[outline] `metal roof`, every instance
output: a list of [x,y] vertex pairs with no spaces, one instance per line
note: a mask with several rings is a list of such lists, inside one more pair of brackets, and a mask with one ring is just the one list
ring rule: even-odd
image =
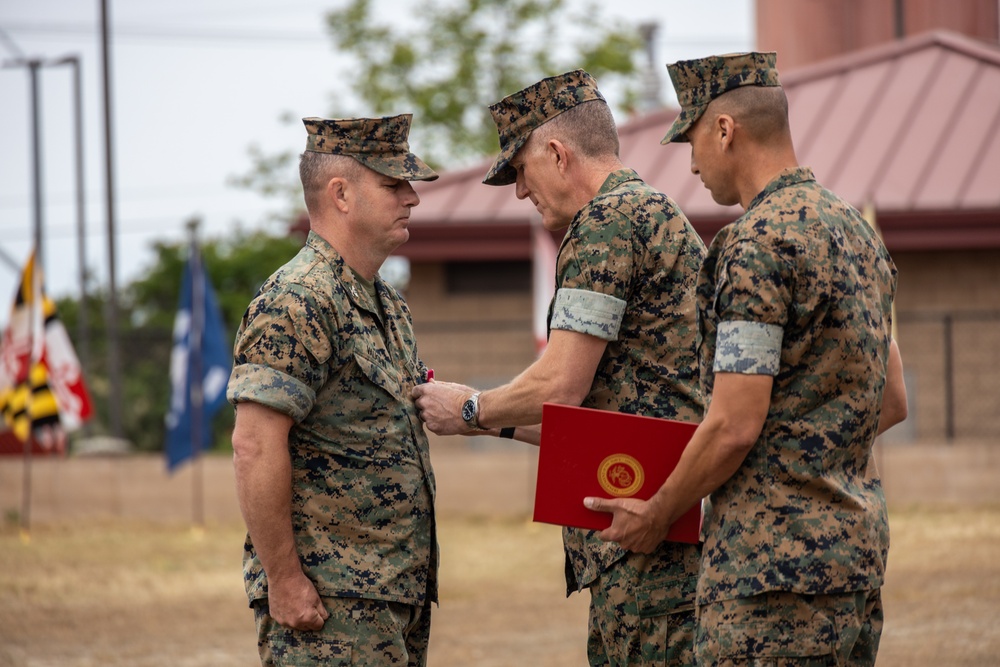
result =
[[[781,75],[790,107],[790,123],[799,163],[813,168],[819,182],[860,208],[873,204],[888,247],[893,250],[1000,247],[1000,47],[948,32],[932,32],[839,57]],[[467,169],[443,174],[437,181],[417,184],[422,203],[412,211],[412,239],[399,250],[413,259],[493,259],[531,256],[526,227],[537,215],[530,202],[517,200],[511,187],[491,187],[480,183],[492,162],[488,160]],[[649,183],[674,198],[706,240],[742,212],[740,208],[716,206],[699,178],[690,173],[690,150],[688,144],[658,144],[678,111],[668,108],[635,118],[619,126],[622,162],[635,170]]]

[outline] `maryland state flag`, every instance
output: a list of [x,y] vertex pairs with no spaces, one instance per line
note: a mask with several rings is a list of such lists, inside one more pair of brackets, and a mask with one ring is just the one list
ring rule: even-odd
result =
[[0,342],[0,410],[7,425],[18,439],[25,443],[31,435],[46,450],[65,451],[65,434],[78,428],[92,416],[92,403],[83,379],[81,367],[63,323],[58,319],[54,302],[45,295],[42,276],[33,252],[25,266],[7,327]]

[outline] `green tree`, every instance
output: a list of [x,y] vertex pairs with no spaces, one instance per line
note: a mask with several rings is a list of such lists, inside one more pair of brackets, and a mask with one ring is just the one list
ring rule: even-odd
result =
[[[122,411],[124,436],[140,450],[155,451],[162,449],[165,437],[164,419],[168,410],[170,395],[169,370],[174,319],[178,305],[182,272],[188,253],[188,244],[158,242],[153,245],[156,258],[146,273],[125,287],[119,299],[120,360],[123,371],[122,397],[126,408]],[[207,240],[200,245],[204,266],[218,298],[227,338],[232,339],[245,309],[263,281],[299,250],[302,239],[259,232],[239,233],[225,240]],[[100,291],[88,295],[87,318],[91,341],[89,358],[82,359],[87,383],[95,403],[96,415],[89,426],[90,433],[108,432],[110,387],[107,375],[107,335],[104,314],[108,293]],[[233,422],[233,411],[224,409],[213,418],[214,446],[227,446]],[[64,298],[57,303],[58,313],[72,335],[76,333],[81,303],[74,298]]]
[[[608,23],[595,2],[575,11],[567,0],[424,0],[414,9],[412,22],[394,21],[392,27],[372,11],[378,0],[351,0],[344,8],[328,13],[327,22],[337,48],[353,56],[359,65],[349,86],[375,115],[412,111],[417,119],[412,134],[423,155],[438,167],[493,153],[499,148],[488,105],[540,78],[583,67],[601,81],[618,79],[633,80],[638,70],[635,60],[642,45],[637,29]],[[625,111],[631,111],[637,95],[634,87],[626,86],[621,105]]]
[[[356,61],[333,97],[331,116],[388,115],[406,112],[415,114],[410,140],[415,151],[436,168],[455,168],[472,159],[496,153],[500,146],[487,106],[541,78],[581,67],[595,76],[604,90],[615,89],[615,109],[627,113],[633,111],[639,96],[642,43],[637,27],[607,20],[597,3],[562,0],[422,0],[411,11],[412,17],[392,16],[380,0],[349,0],[343,7],[327,13],[326,21],[336,49]],[[302,199],[296,186],[287,185],[296,151],[267,155],[256,147],[250,147],[251,171],[233,180],[235,184],[269,195],[291,197],[295,208]],[[359,102],[352,104],[343,91],[348,87]]]

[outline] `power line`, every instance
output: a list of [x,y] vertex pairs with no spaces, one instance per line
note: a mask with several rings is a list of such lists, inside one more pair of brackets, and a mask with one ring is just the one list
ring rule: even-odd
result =
[[[135,24],[128,26],[115,26],[115,39],[150,39],[185,42],[197,41],[226,42],[244,42],[282,44],[300,44],[304,42],[330,44],[332,38],[321,32],[309,31],[240,30],[222,30],[218,29],[194,30],[187,27],[166,27]],[[68,35],[95,36],[96,26],[82,23],[43,23],[21,24],[8,24],[8,31],[40,35],[63,36]],[[661,47],[685,47],[731,44],[747,41],[744,35],[728,35],[708,34],[689,36],[663,35],[656,42]]]
[[[175,215],[142,217],[129,217],[121,220],[117,234],[149,234],[173,230],[168,225],[183,223],[190,215],[179,214]],[[261,220],[249,220],[254,217],[262,218],[270,213],[286,215],[284,211],[254,208],[235,208],[218,215],[213,214],[213,218],[225,216],[231,219],[241,220],[241,224],[245,224],[252,227],[261,224]],[[3,234],[5,240],[15,242],[29,241],[32,231],[15,224],[4,228]],[[69,225],[45,224],[46,237],[63,238],[70,236],[72,230]],[[100,236],[104,233],[100,229],[87,231],[88,236]],[[95,226],[105,223],[102,219],[93,216],[91,220]]]
[[26,56],[24,53],[7,33],[2,29],[0,29],[0,39],[15,58],[22,59]]
[[[297,31],[276,32],[272,30],[262,31],[194,30],[186,28],[176,28],[152,26],[115,26],[115,39],[154,39],[180,41],[243,42],[283,44],[300,44],[304,42],[321,43],[329,43],[330,37],[315,32]],[[39,23],[35,24],[8,24],[8,29],[12,32],[45,35],[61,36],[70,35],[93,36],[97,34],[97,27],[86,24],[63,23]]]
[[[209,185],[179,183],[168,187],[158,188],[133,188],[123,191],[120,199],[127,203],[168,199],[174,199],[179,196],[184,196],[190,198],[212,198],[237,196],[248,191],[242,188],[221,185],[217,187]],[[0,194],[0,211],[27,207],[30,203],[29,195],[18,193]],[[53,190],[47,193],[47,199],[58,205],[63,205],[72,201],[74,195],[71,191],[59,190]],[[97,197],[99,193],[97,190],[88,190],[88,197]]]

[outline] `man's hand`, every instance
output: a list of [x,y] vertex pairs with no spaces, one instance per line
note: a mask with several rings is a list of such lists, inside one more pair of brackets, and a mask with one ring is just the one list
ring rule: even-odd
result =
[[468,432],[469,428],[461,416],[462,405],[476,390],[462,384],[434,381],[416,385],[410,394],[414,399],[421,419],[430,430],[439,435],[454,435]]
[[268,603],[270,616],[280,625],[290,629],[302,631],[319,631],[329,616],[313,583],[305,574],[300,572],[297,576],[286,578],[268,580]]
[[618,542],[623,549],[641,553],[653,553],[669,532],[670,524],[664,524],[662,519],[656,516],[654,508],[650,502],[632,498],[608,499],[592,497],[586,497],[583,505],[594,511],[613,513],[612,525],[598,534],[599,539],[608,542]]

